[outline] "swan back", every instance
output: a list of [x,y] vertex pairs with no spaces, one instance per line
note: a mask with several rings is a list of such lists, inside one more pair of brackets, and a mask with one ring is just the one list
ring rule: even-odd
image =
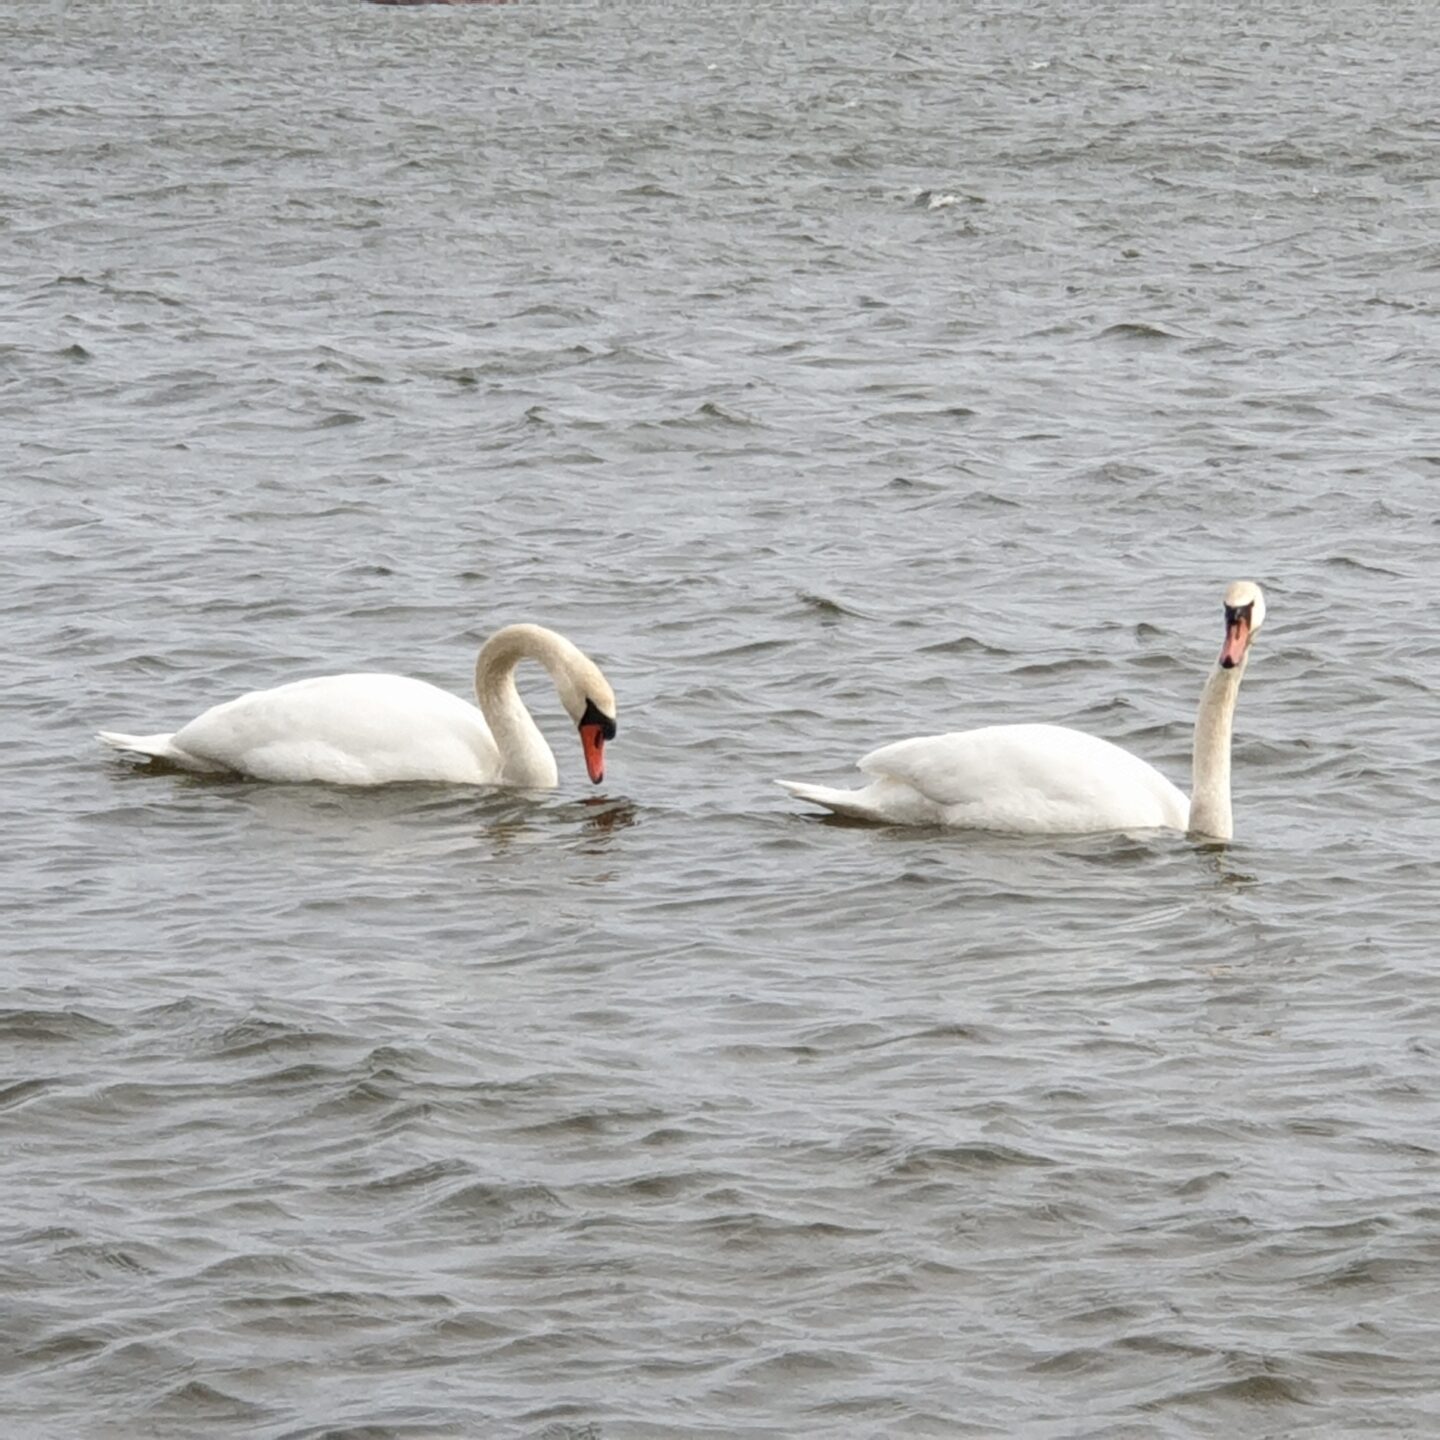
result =
[[897,742],[867,754],[859,763],[864,773],[909,787],[935,807],[934,822],[970,828],[1041,833],[1080,833],[1109,829],[1186,828],[1190,805],[1184,794],[1153,767],[1108,741],[1065,727],[1041,724],[994,726]]
[[182,752],[261,780],[373,785],[404,779],[483,784],[492,778],[500,763],[495,743],[481,715],[468,702],[425,682],[394,674],[354,673],[311,678],[244,695],[211,708],[175,733],[172,744]]

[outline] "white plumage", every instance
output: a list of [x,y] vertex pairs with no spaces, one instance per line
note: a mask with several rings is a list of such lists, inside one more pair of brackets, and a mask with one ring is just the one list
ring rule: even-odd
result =
[[370,785],[401,781],[492,783],[501,770],[498,748],[482,713],[471,703],[426,682],[394,674],[358,673],[310,678],[246,694],[205,711],[176,732],[142,737],[101,731],[98,738],[114,748],[168,760],[181,768],[201,773],[234,773],[258,780]]
[[210,708],[176,732],[141,736],[101,730],[97,738],[112,748],[167,762],[196,773],[239,775],[259,780],[368,786],[407,781],[553,788],[559,779],[554,756],[516,691],[513,671],[523,658],[537,659],[549,672],[566,709],[579,728],[591,780],[603,779],[603,744],[615,731],[615,697],[597,666],[564,637],[536,625],[513,625],[498,631],[481,650],[474,669],[477,706],[424,681],[393,674],[357,673],[310,678],[250,693]]
[[1153,767],[1114,744],[1076,730],[1045,724],[1016,724],[903,740],[873,751],[859,761],[859,768],[875,779],[859,790],[842,790],[794,782],[779,782],[792,794],[849,816],[893,823],[939,825],[992,831],[1060,833],[1163,827],[1186,829],[1190,807],[1187,797]]

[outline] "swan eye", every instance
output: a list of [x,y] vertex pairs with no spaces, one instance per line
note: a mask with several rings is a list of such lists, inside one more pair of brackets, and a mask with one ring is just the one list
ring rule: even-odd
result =
[[1227,627],[1235,625],[1238,621],[1244,620],[1248,626],[1252,620],[1253,602],[1242,606],[1225,606],[1225,616]]
[[616,722],[614,718],[603,713],[592,699],[587,698],[586,707],[578,726],[583,727],[589,725],[598,726],[605,741],[612,740],[616,737]]

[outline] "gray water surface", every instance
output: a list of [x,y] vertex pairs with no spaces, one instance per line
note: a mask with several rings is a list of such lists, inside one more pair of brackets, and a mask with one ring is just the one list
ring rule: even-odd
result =
[[[9,1437],[1142,1437],[1436,1434],[1440,1317],[1436,931],[1440,261],[1440,21],[1432,4],[1241,4],[376,7],[358,3],[73,3],[0,11],[0,430],[4,446],[0,1114],[0,1407]],[[269,786],[145,773],[99,751],[93,729],[163,730],[240,691],[326,671],[391,668],[464,692],[483,636],[519,618],[558,627],[602,663],[620,698],[620,732],[598,790],[543,675],[524,684],[562,766],[555,794]],[[1156,835],[1032,839],[844,826],[808,814],[769,783],[776,776],[844,783],[857,756],[888,739],[1010,719],[1072,723],[1130,747],[1180,783],[1227,580],[1256,578],[1270,599],[1237,718],[1234,846]]]

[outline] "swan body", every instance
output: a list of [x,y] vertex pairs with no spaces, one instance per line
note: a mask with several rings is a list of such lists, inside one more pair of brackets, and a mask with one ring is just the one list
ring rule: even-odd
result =
[[1226,639],[1202,695],[1195,730],[1192,795],[1190,799],[1152,766],[1112,743],[1067,727],[1037,724],[1002,725],[899,741],[871,752],[859,761],[859,768],[873,779],[861,789],[846,790],[790,781],[777,782],[794,796],[850,817],[897,824],[934,825],[992,831],[1053,834],[1168,828],[1229,840],[1233,833],[1230,794],[1230,757],[1233,714],[1251,640],[1264,620],[1264,599],[1258,585],[1236,581],[1225,594]]
[[859,768],[873,778],[869,785],[852,791],[781,781],[790,793],[849,816],[892,823],[934,825],[1007,832],[1080,833],[1112,829],[1187,828],[1190,801],[1153,767],[1116,745],[1077,730],[1046,724],[1013,724],[899,741],[871,752],[859,761]]
[[615,733],[615,696],[598,668],[565,637],[536,625],[513,625],[496,633],[481,650],[475,669],[476,706],[423,681],[393,674],[359,673],[310,678],[259,691],[216,705],[175,732],[141,736],[102,731],[97,738],[110,747],[198,773],[236,775],[259,780],[369,786],[403,781],[552,788],[559,782],[555,759],[514,685],[514,668],[526,658],[537,660],[549,671],[566,710],[578,726],[591,780],[603,780],[603,746]]

